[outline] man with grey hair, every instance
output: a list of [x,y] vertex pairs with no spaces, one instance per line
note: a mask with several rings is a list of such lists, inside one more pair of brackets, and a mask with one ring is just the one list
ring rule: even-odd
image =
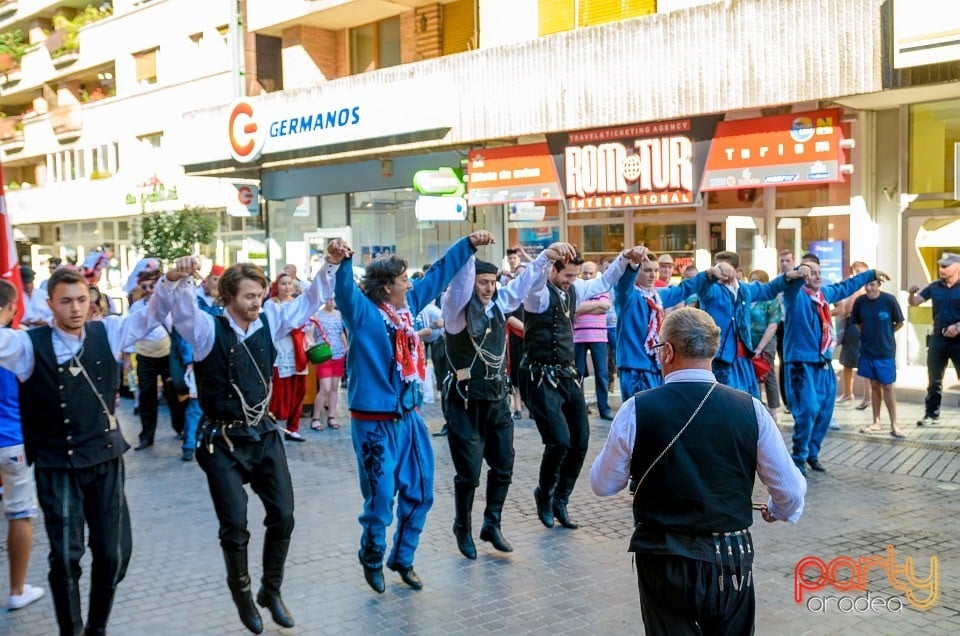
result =
[[592,490],[599,496],[612,496],[631,483],[636,528],[629,547],[636,557],[642,615],[646,634],[707,633],[753,633],[756,604],[752,583],[753,545],[748,527],[753,523],[751,498],[756,475],[767,488],[770,498],[759,507],[764,521],[786,520],[795,523],[801,515],[807,484],[792,460],[772,419],[760,401],[750,395],[718,383],[710,368],[719,345],[720,330],[705,311],[684,307],[666,316],[657,348],[666,384],[640,393],[626,401],[614,419],[605,446],[593,464],[590,476]]

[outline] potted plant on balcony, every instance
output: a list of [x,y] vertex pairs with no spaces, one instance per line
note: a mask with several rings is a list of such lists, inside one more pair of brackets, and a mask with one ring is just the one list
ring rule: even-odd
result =
[[22,30],[16,29],[14,30],[0,33],[0,72],[6,76],[20,69],[21,60],[25,53],[29,45]]
[[69,54],[75,54],[79,52],[79,32],[82,27],[110,16],[113,10],[111,5],[105,4],[99,7],[92,5],[88,5],[71,18],[63,13],[56,13],[51,20],[54,30],[47,38],[46,46],[53,60],[57,60]]

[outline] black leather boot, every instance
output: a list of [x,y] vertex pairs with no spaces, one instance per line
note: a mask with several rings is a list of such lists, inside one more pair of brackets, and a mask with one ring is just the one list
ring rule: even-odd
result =
[[262,585],[256,598],[257,604],[269,611],[274,622],[280,626],[289,628],[294,626],[294,622],[281,597],[280,588],[283,579],[284,567],[290,541],[269,538],[265,538],[263,554],[263,570]]
[[486,500],[487,500],[483,524],[479,535],[480,539],[491,543],[496,550],[503,552],[512,552],[513,548],[507,540],[501,534],[501,519],[502,509],[509,486],[509,482],[497,482],[492,479],[488,478]]
[[248,572],[247,549],[234,552],[224,552],[227,574],[227,583],[238,612],[241,621],[247,629],[255,634],[260,634],[263,630],[262,620],[254,602],[251,591],[251,582]]
[[89,601],[88,617],[84,632],[84,636],[98,636],[106,634],[106,627],[112,607],[115,594],[115,588],[95,587],[91,586]]
[[65,633],[77,633],[83,631],[83,624],[79,586],[76,579],[67,578],[51,570],[49,579],[57,621],[61,631]]
[[475,488],[455,485],[455,506],[456,516],[453,529],[459,551],[467,558],[472,560],[477,558],[476,548],[472,537],[471,518],[475,492]]
[[567,504],[575,482],[575,480],[561,478],[553,498],[552,508],[553,514],[557,522],[563,527],[569,529],[576,529],[580,526],[570,519],[567,509]]
[[554,517],[552,503],[552,497],[542,491],[539,485],[534,490],[534,494],[536,505],[537,515],[540,520],[547,528],[554,528]]

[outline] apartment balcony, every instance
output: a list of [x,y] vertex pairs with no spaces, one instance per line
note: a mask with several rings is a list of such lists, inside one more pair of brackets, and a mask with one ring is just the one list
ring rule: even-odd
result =
[[247,27],[249,31],[279,37],[285,28],[293,26],[307,26],[330,30],[337,30],[365,24],[392,17],[411,9],[449,3],[454,0],[398,0],[394,2],[383,2],[379,0],[312,0],[308,2],[301,0],[247,0]]
[[50,111],[48,117],[51,127],[56,138],[59,142],[64,143],[77,139],[82,134],[83,128],[83,115],[81,106],[79,104],[56,108]]
[[5,153],[11,154],[15,154],[23,150],[24,143],[24,137],[22,121],[20,117],[10,116],[0,118],[0,145]]

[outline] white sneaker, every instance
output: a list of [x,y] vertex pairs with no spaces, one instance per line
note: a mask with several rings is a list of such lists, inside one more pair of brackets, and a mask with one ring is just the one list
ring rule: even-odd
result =
[[840,425],[834,417],[830,422],[829,425],[829,429],[832,430],[840,430]]
[[8,600],[8,610],[15,610],[23,608],[44,596],[45,592],[43,588],[36,587],[26,584],[23,587],[23,593],[19,595],[11,595]]
[[938,418],[934,418],[929,416],[925,416],[922,420],[917,421],[917,427],[930,426],[934,426],[938,424]]

